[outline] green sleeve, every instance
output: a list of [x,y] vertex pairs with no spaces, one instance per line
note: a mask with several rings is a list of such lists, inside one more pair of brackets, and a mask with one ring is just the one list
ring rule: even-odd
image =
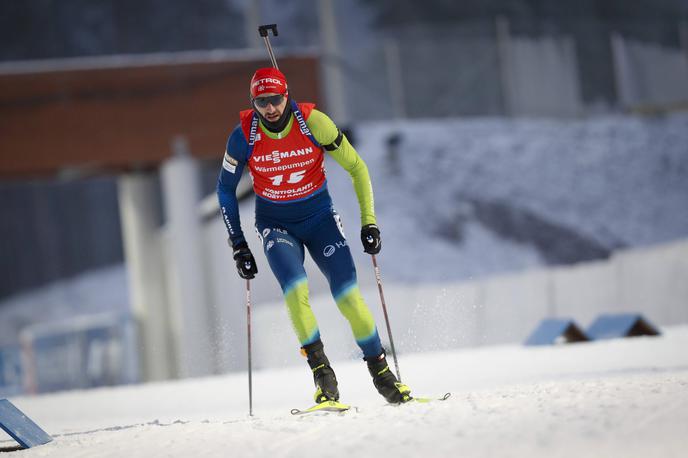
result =
[[[327,151],[335,160],[341,166],[350,174],[361,212],[361,225],[376,224],[372,185],[367,166],[344,135],[340,147],[333,151]],[[316,140],[322,145],[331,144],[336,139],[338,132],[336,125],[326,114],[314,109],[306,122]]]

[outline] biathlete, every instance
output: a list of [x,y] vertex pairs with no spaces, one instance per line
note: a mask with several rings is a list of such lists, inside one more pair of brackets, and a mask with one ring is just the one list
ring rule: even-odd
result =
[[253,279],[258,270],[241,228],[236,189],[244,168],[248,168],[256,196],[255,215],[257,232],[272,271],[281,286],[292,324],[313,374],[316,390],[314,398],[317,403],[340,398],[336,377],[325,353],[317,322],[309,303],[307,278],[303,264],[306,248],[328,281],[331,293],[340,311],[349,322],[355,339],[362,352],[377,391],[390,403],[402,403],[411,399],[409,387],[399,382],[388,366],[373,317],[358,288],[355,267],[339,216],[334,208],[328,191],[324,163],[324,152],[330,154],[351,176],[361,211],[361,238],[365,253],[378,254],[381,248],[380,232],[376,224],[371,183],[366,165],[346,138],[327,115],[319,111],[310,103],[297,103],[290,97],[285,75],[276,68],[261,68],[256,71],[250,82],[251,109],[240,112],[240,122],[229,136],[218,182],[217,193],[239,275],[245,279]]

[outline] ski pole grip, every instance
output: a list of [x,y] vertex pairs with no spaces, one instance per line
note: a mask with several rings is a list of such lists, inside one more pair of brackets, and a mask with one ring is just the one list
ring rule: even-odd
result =
[[273,36],[278,36],[277,25],[275,24],[268,24],[264,25],[260,25],[258,28],[259,35],[262,37],[268,37],[268,33],[271,29]]

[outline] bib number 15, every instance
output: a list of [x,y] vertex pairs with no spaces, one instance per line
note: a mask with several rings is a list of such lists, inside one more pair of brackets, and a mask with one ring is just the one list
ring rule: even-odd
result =
[[[292,184],[300,182],[303,179],[306,172],[305,170],[294,172],[290,174],[288,180],[285,182]],[[284,175],[279,175],[270,177],[273,186],[279,186],[283,181]]]

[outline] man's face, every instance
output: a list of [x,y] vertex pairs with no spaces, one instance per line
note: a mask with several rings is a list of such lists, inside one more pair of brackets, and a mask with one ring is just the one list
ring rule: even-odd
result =
[[287,101],[287,94],[265,93],[254,99],[254,108],[266,119],[271,122],[275,122],[279,120],[286,107]]

